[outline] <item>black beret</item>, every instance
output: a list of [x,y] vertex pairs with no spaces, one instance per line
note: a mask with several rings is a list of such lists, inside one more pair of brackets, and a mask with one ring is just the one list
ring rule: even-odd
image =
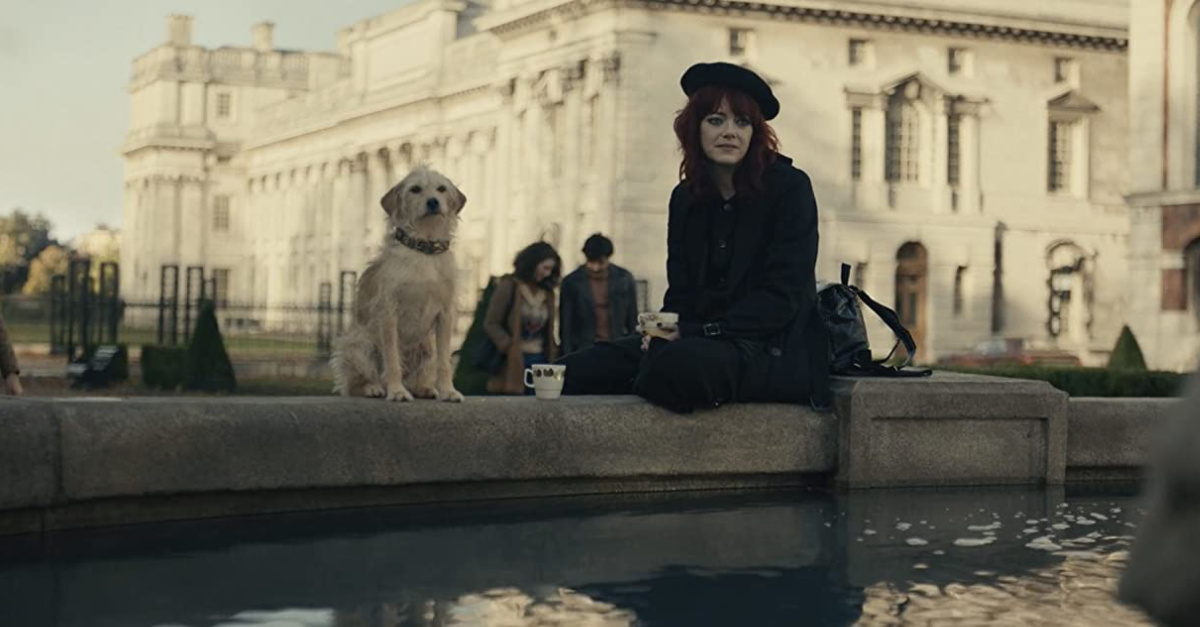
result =
[[757,102],[765,119],[769,121],[778,115],[780,106],[769,85],[760,77],[750,70],[738,65],[722,62],[700,63],[691,66],[681,77],[681,85],[685,94],[690,97],[700,88],[710,85],[721,85],[734,88],[747,94]]

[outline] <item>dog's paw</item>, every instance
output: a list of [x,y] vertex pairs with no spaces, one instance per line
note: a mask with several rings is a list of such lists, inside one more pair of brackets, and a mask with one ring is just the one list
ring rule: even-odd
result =
[[432,386],[426,385],[418,386],[413,390],[413,394],[416,398],[437,400],[441,398],[437,389]]
[[399,402],[409,402],[414,400],[413,395],[402,385],[397,386],[389,386],[387,397],[388,401]]
[[364,386],[362,392],[363,396],[369,398],[381,398],[385,396],[385,389],[379,384],[372,383]]
[[464,396],[456,389],[452,386],[438,391],[438,397],[441,401],[445,402],[460,403],[464,401]]

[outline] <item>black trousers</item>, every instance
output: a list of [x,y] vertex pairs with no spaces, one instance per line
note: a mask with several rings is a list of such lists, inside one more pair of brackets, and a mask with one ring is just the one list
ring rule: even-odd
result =
[[698,409],[711,408],[740,399],[748,386],[742,385],[748,375],[758,379],[759,360],[753,358],[754,347],[726,340],[692,337],[671,341],[652,339],[648,352],[641,351],[641,336],[632,336],[609,342],[603,342],[564,357],[556,363],[567,365],[563,393],[570,395],[600,395],[635,394],[675,412],[688,413]]

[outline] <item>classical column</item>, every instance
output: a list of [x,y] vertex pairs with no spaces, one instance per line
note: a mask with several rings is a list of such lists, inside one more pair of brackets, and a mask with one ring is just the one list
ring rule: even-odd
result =
[[949,117],[952,113],[952,105],[947,102],[945,97],[940,97],[935,100],[932,110],[933,124],[931,142],[929,147],[932,154],[932,169],[929,180],[929,188],[936,191],[935,196],[936,210],[943,212],[950,212],[952,203],[950,196],[951,192],[948,178],[949,150],[948,152]]
[[349,185],[350,163],[349,159],[345,157],[339,157],[331,164],[333,171],[333,177],[330,187],[330,203],[329,207],[330,223],[330,255],[335,277],[344,269],[348,269],[347,264],[346,252],[348,248],[345,239],[347,198]]
[[388,171],[390,159],[384,148],[370,152],[367,162],[368,193],[365,202],[365,220],[368,230],[367,240],[372,254],[376,251],[381,240],[386,225],[381,200],[391,186],[388,176]]
[[489,148],[488,178],[491,183],[488,196],[488,210],[491,226],[489,274],[501,274],[505,268],[510,249],[510,229],[512,218],[512,202],[514,169],[517,165],[515,158],[513,131],[515,125],[514,96],[516,79],[500,82],[498,89],[502,102],[498,127],[493,130]]
[[980,186],[981,168],[981,162],[980,119],[977,110],[967,114],[963,114],[960,118],[959,142],[960,146],[960,196],[959,200],[960,212],[982,213],[983,209],[982,191]]
[[[582,207],[582,148],[581,144],[582,98],[582,81],[585,75],[584,66],[577,62],[563,68],[563,85],[565,113],[562,126],[557,130],[562,138],[563,151],[561,180],[565,181],[562,191],[560,207],[567,214],[562,216],[563,230],[563,250],[559,251],[564,260],[576,258],[571,252],[581,248],[582,240],[587,234],[581,232],[580,218]],[[573,262],[563,261],[567,266],[571,266]]]
[[347,259],[358,272],[365,267],[371,246],[367,242],[369,231],[367,198],[369,189],[369,182],[367,178],[367,155],[360,152],[355,155],[349,165],[348,193],[346,197],[345,226],[346,224],[345,237],[350,253]]

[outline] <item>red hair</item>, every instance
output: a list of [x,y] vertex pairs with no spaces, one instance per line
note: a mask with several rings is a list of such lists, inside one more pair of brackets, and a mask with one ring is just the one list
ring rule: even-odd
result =
[[763,177],[765,170],[774,160],[779,144],[775,132],[765,119],[756,101],[744,92],[724,85],[708,85],[697,90],[675,118],[674,127],[683,157],[679,170],[680,178],[695,196],[701,197],[718,193],[706,166],[708,161],[700,142],[700,124],[706,116],[719,110],[722,102],[727,102],[735,116],[745,117],[750,121],[752,128],[751,141],[746,154],[734,172],[734,185],[738,193],[755,193],[764,191]]

